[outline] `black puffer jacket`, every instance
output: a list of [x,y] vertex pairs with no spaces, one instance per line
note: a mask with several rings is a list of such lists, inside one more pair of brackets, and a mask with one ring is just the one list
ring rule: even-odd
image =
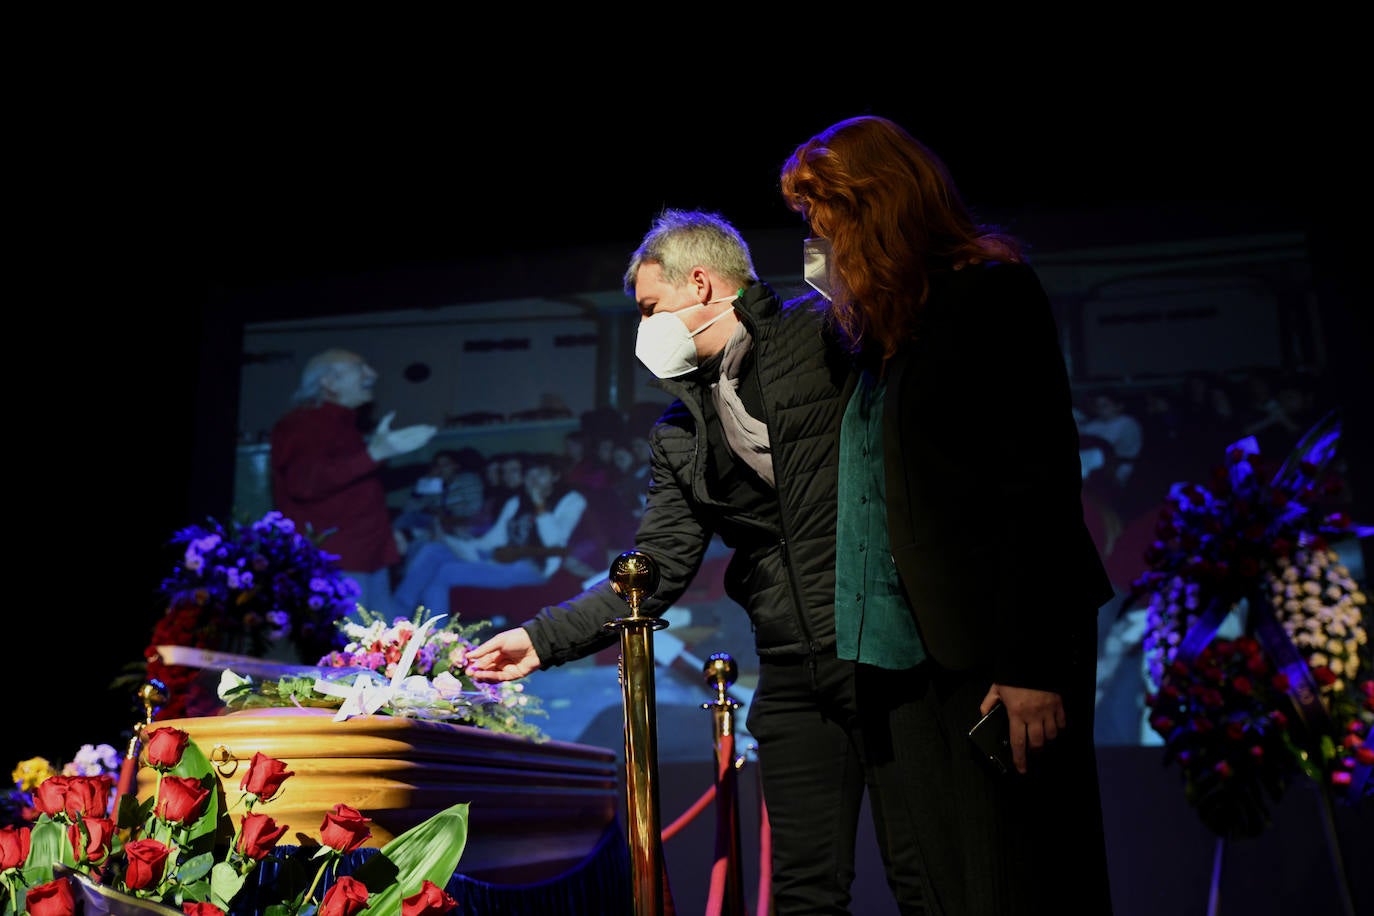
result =
[[[753,337],[752,366],[740,384],[761,386],[780,503],[776,519],[768,520],[732,504],[729,493],[708,493],[705,470],[707,451],[702,403],[710,390],[695,381],[664,381],[664,388],[678,397],[651,430],[652,476],[647,505],[636,538],[636,548],[657,561],[661,580],[655,595],[642,604],[641,613],[659,616],[679,598],[698,570],[713,533],[735,550],[725,575],[726,593],[749,612],[757,651],[763,657],[803,655],[834,644],[834,561],[840,424],[853,382],[849,359],[830,334],[811,297],[782,304],[767,283],[757,283],[735,301],[735,309]],[[605,630],[603,623],[628,615],[628,605],[604,581],[565,603],[545,608],[525,625],[544,668],[582,658],[619,640],[618,630]],[[723,436],[717,424],[711,435]]]

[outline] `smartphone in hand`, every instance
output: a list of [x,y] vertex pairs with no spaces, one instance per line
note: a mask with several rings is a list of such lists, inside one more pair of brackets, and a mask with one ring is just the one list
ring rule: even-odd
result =
[[1002,774],[1016,772],[1010,742],[1009,716],[1005,707],[999,700],[989,713],[981,718],[968,732],[968,736],[980,753]]

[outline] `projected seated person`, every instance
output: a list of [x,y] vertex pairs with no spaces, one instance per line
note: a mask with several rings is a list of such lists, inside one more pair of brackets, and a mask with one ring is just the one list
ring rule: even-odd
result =
[[415,481],[405,508],[392,523],[407,547],[408,554],[417,549],[421,542],[433,540],[442,534],[473,535],[480,533],[475,529],[485,498],[483,471],[484,459],[476,449],[468,447],[457,450],[445,449],[437,452],[424,474]]
[[409,615],[420,605],[433,612],[449,613],[449,590],[456,587],[499,589],[545,583],[562,566],[564,552],[586,509],[586,497],[563,483],[558,455],[541,454],[530,456],[524,471],[522,491],[508,498],[491,528],[480,537],[468,538],[449,535],[419,546],[395,592],[395,613]]

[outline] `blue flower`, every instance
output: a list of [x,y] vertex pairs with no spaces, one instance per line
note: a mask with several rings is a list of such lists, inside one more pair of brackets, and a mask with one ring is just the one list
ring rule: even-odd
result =
[[338,568],[338,556],[322,550],[310,534],[298,531],[294,522],[275,510],[248,524],[235,522],[226,526],[213,519],[177,532],[171,542],[180,560],[161,584],[161,592],[172,606],[196,605],[207,612],[199,623],[221,650],[262,655],[271,641],[290,635],[302,659],[314,659],[334,648],[338,641],[336,623],[352,611],[361,589]]

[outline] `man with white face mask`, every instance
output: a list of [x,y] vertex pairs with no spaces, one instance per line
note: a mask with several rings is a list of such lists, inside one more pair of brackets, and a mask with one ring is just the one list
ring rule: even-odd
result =
[[[642,312],[635,353],[675,398],[651,429],[651,483],[634,546],[658,562],[659,590],[641,604],[641,613],[659,616],[677,600],[694,578],[713,535],[735,550],[724,577],[727,594],[744,607],[752,622],[761,675],[748,715],[748,727],[767,761],[770,716],[778,704],[775,683],[795,694],[794,680],[812,678],[807,700],[817,717],[827,716],[853,687],[848,670],[823,661],[835,658],[834,569],[840,422],[854,382],[850,362],[820,313],[799,301],[784,304],[756,274],[745,242],[729,223],[716,214],[668,209],[657,219],[630,261],[623,284]],[[543,609],[523,626],[497,634],[469,653],[469,674],[478,681],[508,681],[580,658],[616,643],[618,632],[602,625],[625,615],[625,602],[604,581],[567,602]],[[850,790],[836,781],[831,798],[786,793],[784,785],[764,789],[769,810],[796,809],[817,812],[803,829],[772,829],[774,879],[796,887],[831,883],[825,864],[807,857],[811,833],[839,828],[837,843],[852,845],[857,823],[830,823],[830,813],[847,809],[839,797]],[[808,760],[786,760],[789,769],[808,765]]]

